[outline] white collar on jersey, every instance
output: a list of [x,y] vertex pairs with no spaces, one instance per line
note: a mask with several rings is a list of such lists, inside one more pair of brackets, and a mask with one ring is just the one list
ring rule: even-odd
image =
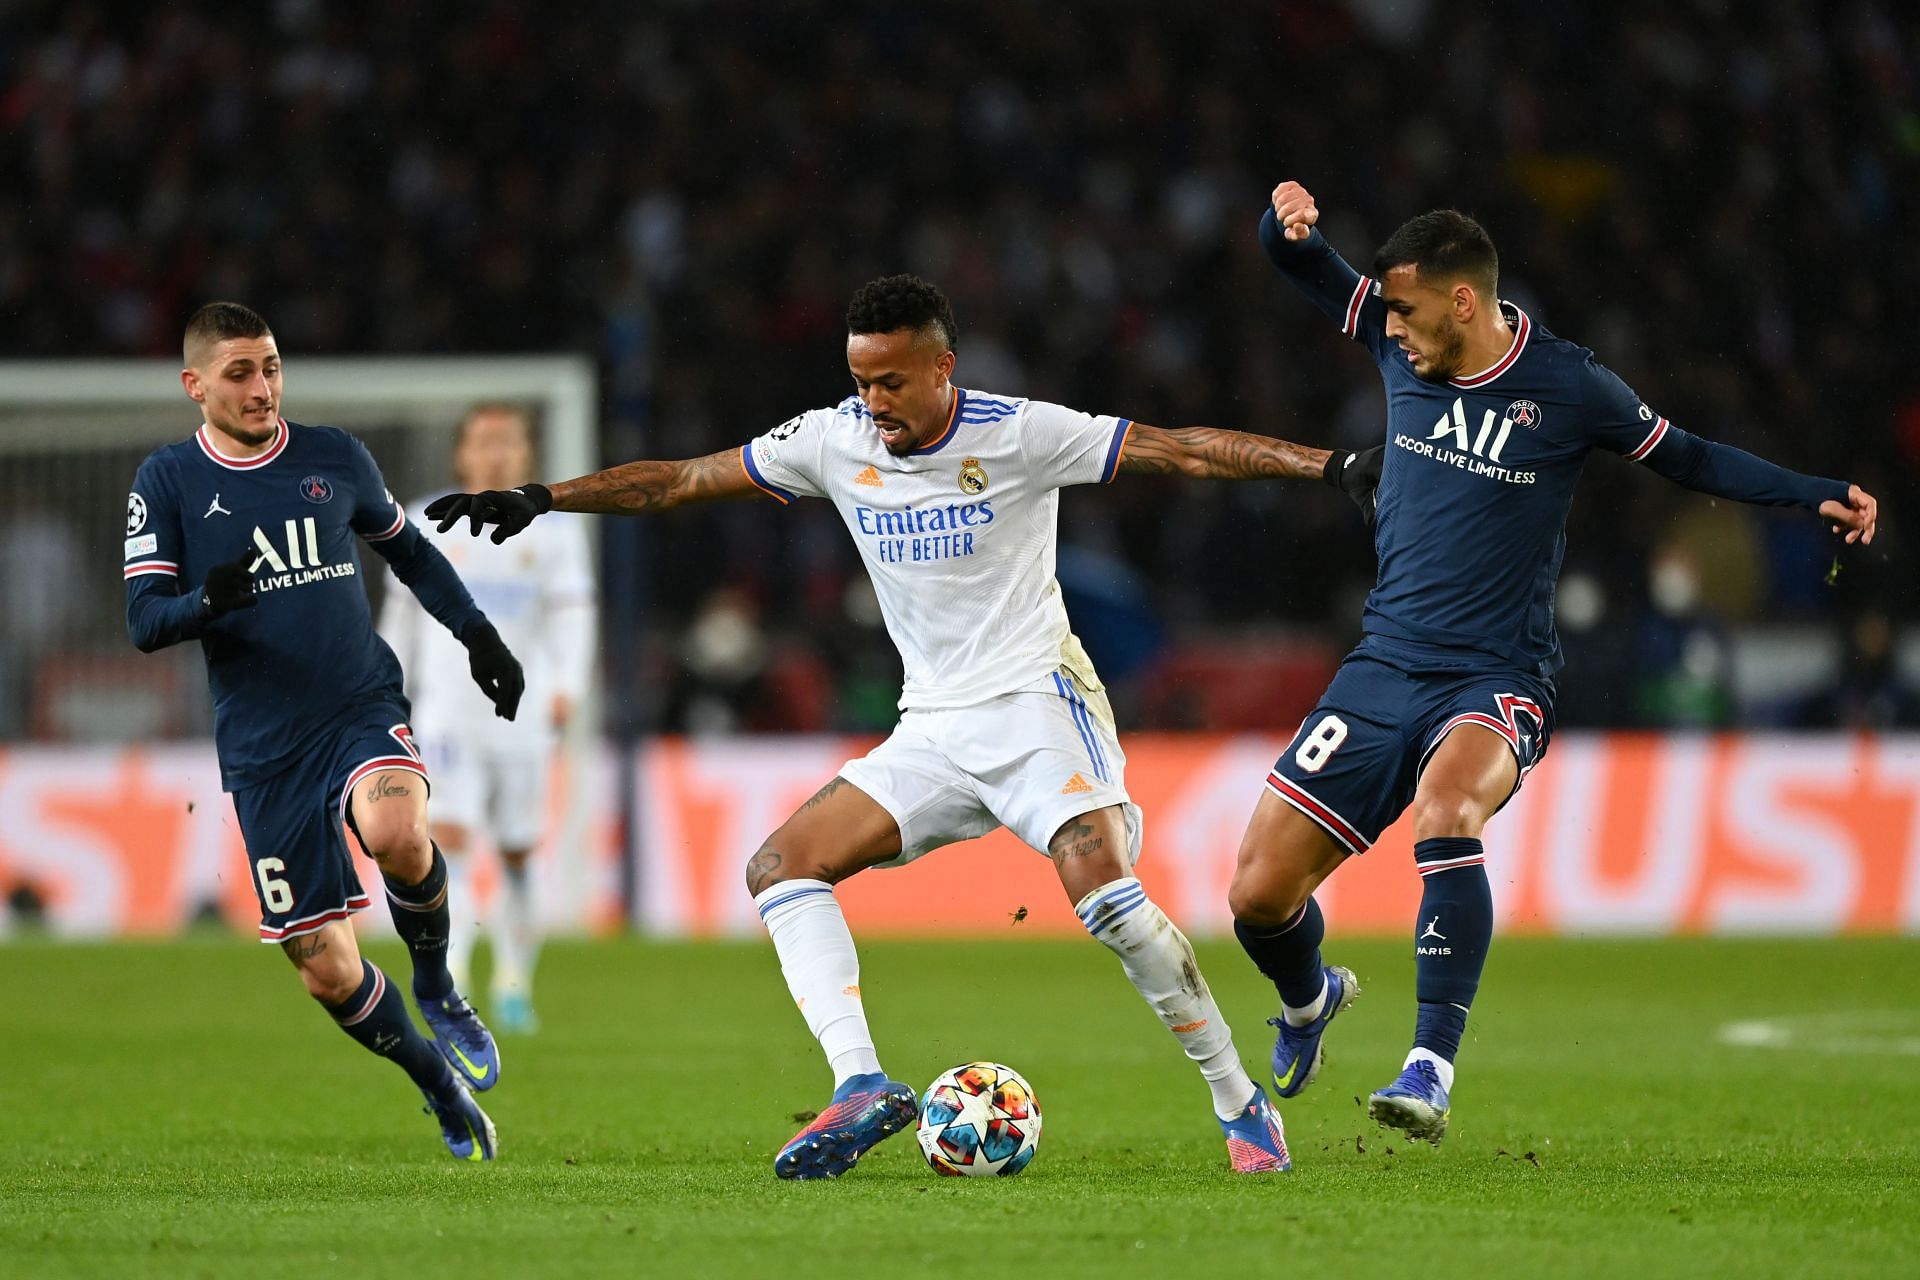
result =
[[212,433],[204,423],[196,433],[195,438],[204,454],[215,463],[230,470],[247,471],[266,466],[283,452],[290,438],[290,431],[286,420],[282,417],[278,421],[278,433],[272,445],[262,453],[249,457],[238,457],[221,452],[214,443]]
[[1514,330],[1514,337],[1507,352],[1491,366],[1477,374],[1449,379],[1450,384],[1457,388],[1470,389],[1485,385],[1507,371],[1519,358],[1528,341],[1531,331],[1531,319],[1513,303],[1502,300],[1499,305]]

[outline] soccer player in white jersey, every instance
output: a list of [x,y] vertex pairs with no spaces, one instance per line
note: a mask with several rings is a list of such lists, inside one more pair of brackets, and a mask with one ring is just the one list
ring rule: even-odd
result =
[[834,407],[801,413],[744,446],[690,461],[637,461],[564,483],[441,498],[426,511],[444,530],[462,518],[504,540],[548,510],[641,514],[699,501],[763,494],[785,505],[804,495],[832,500],[860,550],[905,669],[901,723],[883,745],[847,765],[768,838],[746,865],[747,886],[774,942],[789,989],[828,1060],[836,1083],[831,1103],[777,1154],[774,1171],[782,1178],[836,1177],[915,1116],[914,1091],[883,1073],[863,1012],[857,955],[832,886],[869,867],[904,864],[936,848],[1007,827],[1035,850],[1047,850],[1085,928],[1117,954],[1125,973],[1206,1078],[1236,1172],[1278,1172],[1290,1166],[1279,1116],[1245,1070],[1186,939],[1133,877],[1142,823],[1123,783],[1124,758],[1102,686],[1068,621],[1054,574],[1058,490],[1136,472],[1244,479],[1297,477],[1341,483],[1346,459],[1266,437],[1200,427],[1172,430],[954,386],[956,324],[946,298],[920,278],[894,275],[861,287],[849,306],[847,358],[857,393]]
[[[591,672],[596,621],[595,585],[588,539],[578,519],[548,520],[509,547],[436,532],[429,533],[516,651],[534,655],[525,705],[534,711],[512,722],[495,722],[489,704],[458,676],[460,656],[409,593],[389,582],[380,629],[401,660],[414,710],[415,733],[434,776],[433,837],[446,855],[456,900],[468,907],[453,914],[447,963],[463,990],[481,923],[466,883],[477,843],[489,841],[500,855],[502,879],[493,914],[492,1019],[497,1030],[526,1034],[538,1029],[531,990],[539,938],[532,893],[530,856],[541,841],[556,743],[579,705]],[[493,489],[524,483],[533,475],[532,429],[526,410],[512,404],[482,403],[468,410],[454,436],[453,471],[460,488]]]

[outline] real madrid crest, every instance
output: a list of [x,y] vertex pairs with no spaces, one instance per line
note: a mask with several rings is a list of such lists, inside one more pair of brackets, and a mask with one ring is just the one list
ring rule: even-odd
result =
[[987,488],[989,481],[987,473],[977,458],[969,457],[964,460],[959,472],[959,487],[968,495],[979,495]]

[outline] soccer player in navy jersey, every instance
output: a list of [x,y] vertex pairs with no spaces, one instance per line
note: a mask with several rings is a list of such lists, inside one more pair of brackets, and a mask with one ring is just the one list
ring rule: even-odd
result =
[[1377,583],[1366,604],[1362,639],[1272,770],[1241,846],[1229,896],[1240,942],[1282,998],[1273,1068],[1278,1093],[1292,1097],[1315,1078],[1326,1024],[1358,994],[1351,970],[1321,963],[1322,919],[1313,890],[1411,805],[1423,897],[1414,930],[1418,1010],[1413,1048],[1399,1077],[1369,1099],[1374,1119],[1436,1144],[1447,1129],[1454,1060],[1490,941],[1494,919],[1480,833],[1542,757],[1554,727],[1555,674],[1563,664],[1552,612],[1573,488],[1590,451],[1605,448],[1698,492],[1760,505],[1805,507],[1853,542],[1872,542],[1877,502],[1856,485],[1801,475],[1674,427],[1582,347],[1554,335],[1497,294],[1498,256],[1478,223],[1451,209],[1422,214],[1395,231],[1363,277],[1316,231],[1316,202],[1297,182],[1275,188],[1259,234],[1273,265],[1377,361],[1388,393],[1387,441],[1376,499]]
[[[159,448],[141,464],[128,500],[125,565],[128,631],[142,652],[198,639],[207,662],[223,788],[232,794],[262,912],[261,939],[280,944],[311,994],[353,1040],[402,1067],[424,1094],[453,1156],[474,1161],[494,1157],[495,1128],[471,1095],[497,1084],[501,1064],[492,1037],[454,986],[446,964],[449,913],[444,859],[428,838],[426,773],[414,748],[398,662],[374,632],[354,537],[365,538],[433,615],[467,646],[471,671],[503,718],[512,719],[524,683],[520,667],[448,563],[408,522],[363,443],[340,429],[294,425],[281,417],[282,359],[265,320],[245,306],[216,301],[195,312],[185,329],[183,389],[202,409],[203,423],[191,439]],[[361,956],[349,916],[369,905],[345,842],[343,822],[379,866],[398,932],[412,954],[412,992],[435,1037],[422,1037],[382,971]]]

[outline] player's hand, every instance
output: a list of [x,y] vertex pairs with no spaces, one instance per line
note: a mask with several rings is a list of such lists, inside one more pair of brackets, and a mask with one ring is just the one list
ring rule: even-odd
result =
[[538,516],[552,510],[553,500],[549,488],[534,482],[510,490],[489,490],[474,494],[461,493],[446,495],[430,503],[425,510],[426,517],[437,522],[437,531],[445,532],[463,517],[470,522],[469,535],[478,536],[486,525],[497,526],[490,539],[495,545],[522,531]]
[[1382,476],[1385,446],[1376,446],[1362,451],[1335,450],[1328,460],[1322,478],[1324,482],[1345,492],[1359,508],[1368,527],[1375,523],[1377,490]]
[[471,673],[475,681],[494,706],[497,716],[512,721],[526,684],[523,670],[490,622],[481,621],[468,625],[459,638],[469,651]]
[[250,548],[234,561],[213,566],[208,571],[200,596],[201,611],[208,621],[238,610],[254,607],[258,603],[252,569],[257,553]]
[[1836,534],[1845,532],[1845,543],[1851,544],[1857,541],[1864,545],[1872,543],[1877,524],[1877,500],[1857,485],[1850,485],[1847,503],[1830,500],[1822,503],[1818,514],[1833,523],[1833,530]]
[[1318,219],[1317,207],[1311,194],[1296,181],[1284,181],[1274,188],[1271,199],[1276,218],[1282,226],[1285,239],[1295,242],[1306,240]]

